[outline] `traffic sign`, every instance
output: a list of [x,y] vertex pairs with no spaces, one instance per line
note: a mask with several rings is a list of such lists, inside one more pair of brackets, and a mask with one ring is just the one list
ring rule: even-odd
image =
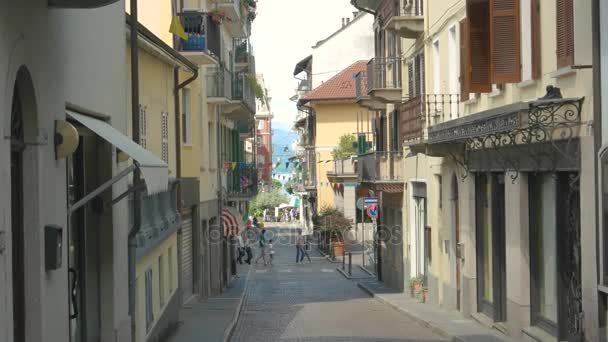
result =
[[370,218],[374,220],[378,218],[379,210],[377,204],[368,204],[367,207],[367,214]]
[[364,198],[362,197],[361,197],[357,200],[356,205],[357,209],[362,210],[366,209],[365,208]]
[[378,204],[378,198],[376,197],[366,197],[364,201],[365,204]]

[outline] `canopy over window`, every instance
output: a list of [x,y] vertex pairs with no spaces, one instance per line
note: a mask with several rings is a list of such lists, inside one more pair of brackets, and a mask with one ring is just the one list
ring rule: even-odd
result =
[[68,110],[67,115],[89,129],[114,146],[133,158],[141,172],[145,181],[148,193],[151,194],[163,192],[168,190],[168,165],[162,160],[152,153],[136,143],[128,137],[104,121],[80,114]]

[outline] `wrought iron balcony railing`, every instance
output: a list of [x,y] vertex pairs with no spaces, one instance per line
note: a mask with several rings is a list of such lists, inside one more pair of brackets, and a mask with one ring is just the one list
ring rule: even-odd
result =
[[211,20],[208,14],[206,13],[195,11],[186,11],[178,14],[185,32],[188,36],[187,40],[178,39],[178,50],[186,52],[204,52],[214,57],[219,60],[221,53],[220,42],[221,44],[220,28],[218,24]]
[[391,57],[381,58],[377,57],[370,60],[367,65],[367,91],[370,95],[374,90],[391,89],[401,89],[401,58],[397,57]]
[[424,15],[423,0],[384,0],[380,5],[378,11],[380,16],[384,23],[388,22],[394,17],[420,17]]
[[258,174],[257,170],[251,169],[240,169],[236,168],[238,169],[228,171],[227,180],[227,195],[229,198],[242,197],[253,197],[257,194],[258,190]]
[[425,138],[425,130],[430,126],[454,119],[459,117],[459,94],[427,94],[414,97],[400,104],[397,108],[399,112],[400,126],[400,135],[404,141],[420,140]]
[[233,75],[228,69],[223,66],[217,66],[209,70],[206,76],[207,86],[207,97],[212,98],[219,98],[232,99],[232,88]]
[[246,77],[256,77],[253,75],[249,76],[244,73],[239,73],[234,75],[234,83],[233,100],[242,101],[245,106],[253,113],[256,113],[255,94],[250,81]]
[[235,55],[235,64],[251,64],[252,62],[253,52],[252,47],[248,38],[233,38],[233,47]]

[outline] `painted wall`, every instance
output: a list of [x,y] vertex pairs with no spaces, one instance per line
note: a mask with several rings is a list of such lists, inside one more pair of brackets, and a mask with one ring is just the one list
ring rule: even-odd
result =
[[316,121],[316,141],[315,150],[317,154],[317,181],[323,184],[322,186],[317,183],[318,203],[319,210],[324,206],[334,206],[334,198],[333,189],[326,185],[329,181],[327,177],[327,172],[333,169],[333,163],[329,162],[324,162],[318,163],[320,161],[334,160],[330,153],[337,145],[339,141],[339,137],[345,134],[353,134],[357,132],[357,112],[361,111],[356,103],[349,101],[331,103],[315,102],[311,104],[315,111]]
[[[172,4],[173,0],[138,0],[138,21],[151,31],[162,40],[166,43],[171,46],[173,45],[173,35],[169,32],[172,16]],[[130,0],[124,0],[125,12],[130,13]]]
[[[178,286],[177,232],[168,237],[159,245],[137,261],[136,270],[136,317],[137,321],[136,326],[136,342],[144,341],[150,332],[154,330],[154,326],[159,319],[163,314],[172,297],[178,293]],[[152,269],[152,298],[154,322],[147,333],[146,329],[146,311],[145,288],[145,272]],[[163,271],[162,278],[159,269],[162,262]],[[161,288],[163,292],[162,296],[165,301],[161,304]]]
[[338,31],[324,42],[317,45],[312,49],[313,61],[313,89],[353,63],[353,61],[362,60],[370,60],[374,55],[374,37],[372,27],[374,18],[371,14],[363,13],[348,25]]

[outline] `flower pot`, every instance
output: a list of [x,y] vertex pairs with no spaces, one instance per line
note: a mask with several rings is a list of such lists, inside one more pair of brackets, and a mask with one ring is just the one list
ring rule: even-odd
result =
[[333,252],[334,257],[342,256],[344,253],[344,243],[342,242],[332,242],[332,246]]
[[216,24],[220,24],[222,22],[222,18],[221,16],[216,14],[212,14],[211,18]]

